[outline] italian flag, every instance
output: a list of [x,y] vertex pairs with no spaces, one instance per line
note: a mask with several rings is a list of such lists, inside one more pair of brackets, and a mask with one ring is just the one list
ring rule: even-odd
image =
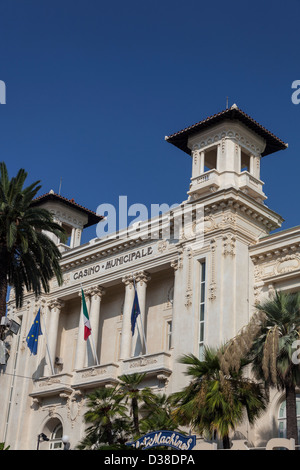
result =
[[88,312],[84,294],[83,289],[82,292],[82,306],[84,318],[84,340],[88,340],[87,339],[91,333],[91,327]]

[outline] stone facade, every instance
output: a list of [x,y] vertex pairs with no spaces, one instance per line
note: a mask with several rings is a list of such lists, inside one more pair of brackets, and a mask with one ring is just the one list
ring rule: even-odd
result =
[[[234,121],[228,118],[231,107],[216,124],[213,119],[205,129],[183,132],[192,160],[192,174],[187,200],[155,222],[149,232],[149,222],[142,223],[137,231],[124,230],[115,238],[94,239],[81,247],[75,234],[85,225],[74,207],[70,209],[75,224],[71,225],[71,247],[64,246],[61,264],[65,281],[60,287],[52,280],[51,293],[36,301],[29,292],[25,296],[23,309],[15,310],[13,292],[8,303],[9,316],[21,324],[20,333],[9,338],[10,357],[6,366],[2,366],[0,378],[0,392],[2,407],[0,426],[0,440],[15,449],[35,449],[38,433],[56,436],[61,432],[70,436],[71,446],[75,446],[84,435],[85,396],[94,388],[116,384],[121,373],[146,372],[145,384],[160,392],[172,393],[181,389],[188,382],[178,358],[184,354],[199,355],[204,344],[216,346],[233,337],[249,320],[257,302],[271,295],[275,289],[300,290],[300,227],[272,233],[281,226],[283,219],[266,206],[260,172],[264,151],[277,147],[269,134],[251,126],[238,113]],[[252,429],[247,423],[240,429],[246,439],[256,446],[264,445],[270,439],[278,436],[278,412],[284,398],[279,392],[274,392],[268,411]],[[39,306],[42,311],[44,333],[39,340],[38,356],[31,356],[26,344],[26,336]],[[130,318],[134,295],[134,284],[138,292],[145,337],[137,331],[131,336]],[[93,342],[83,340],[83,316],[81,310],[81,287],[84,291],[92,326]],[[161,238],[164,225],[170,224],[172,235],[183,207],[192,215],[177,237]],[[59,439],[41,443],[40,448],[59,445]],[[51,207],[59,221],[60,209],[52,202]],[[153,226],[157,236],[153,238]]]

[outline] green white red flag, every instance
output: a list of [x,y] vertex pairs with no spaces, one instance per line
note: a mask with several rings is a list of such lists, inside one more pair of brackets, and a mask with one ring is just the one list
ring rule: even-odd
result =
[[84,340],[87,340],[91,333],[91,327],[88,312],[84,294],[83,289],[82,291],[82,307],[84,318]]

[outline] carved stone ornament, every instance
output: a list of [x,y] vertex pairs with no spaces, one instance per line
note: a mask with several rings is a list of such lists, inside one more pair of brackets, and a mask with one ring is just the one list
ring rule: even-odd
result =
[[212,301],[216,299],[216,284],[215,282],[211,282],[208,289],[208,298],[211,302]]
[[162,254],[163,253],[167,250],[168,246],[168,242],[165,240],[161,240],[163,241],[158,242],[157,247],[158,252]]
[[219,227],[219,224],[217,223],[212,215],[207,215],[209,216],[205,216],[204,221],[204,232],[206,233],[216,229]]
[[122,282],[126,285],[124,286],[129,286],[129,288],[132,288],[133,286],[134,279],[132,275],[130,274],[131,275],[126,275],[122,278]]
[[67,414],[68,418],[71,422],[71,424],[72,428],[73,428],[77,420],[77,419],[80,415],[80,411],[82,407],[83,403],[83,399],[82,401],[83,396],[81,392],[79,391],[73,391],[71,395],[68,397],[67,404]]
[[226,256],[228,255],[233,256],[235,255],[235,248],[236,238],[234,235],[230,234],[228,235],[224,235],[223,238],[223,255]]
[[48,305],[51,310],[55,310],[56,309],[61,310],[63,308],[64,304],[65,303],[58,299],[54,299],[48,303]]
[[296,270],[300,268],[300,255],[295,253],[293,254],[287,255],[283,257],[278,259],[275,269],[275,273],[278,274],[282,274],[291,272]]
[[150,275],[146,272],[145,271],[141,271],[134,274],[134,275],[136,282],[140,284],[141,287],[144,283],[147,284],[147,282],[151,280],[151,279]]

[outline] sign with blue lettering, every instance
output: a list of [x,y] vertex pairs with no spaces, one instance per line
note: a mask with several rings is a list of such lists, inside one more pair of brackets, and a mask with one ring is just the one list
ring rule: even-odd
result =
[[143,436],[137,440],[127,443],[126,445],[133,447],[136,449],[146,450],[153,447],[162,446],[169,447],[173,448],[177,450],[191,450],[196,444],[196,435],[190,435],[186,436],[180,433],[172,431],[154,431],[156,432],[151,432]]

